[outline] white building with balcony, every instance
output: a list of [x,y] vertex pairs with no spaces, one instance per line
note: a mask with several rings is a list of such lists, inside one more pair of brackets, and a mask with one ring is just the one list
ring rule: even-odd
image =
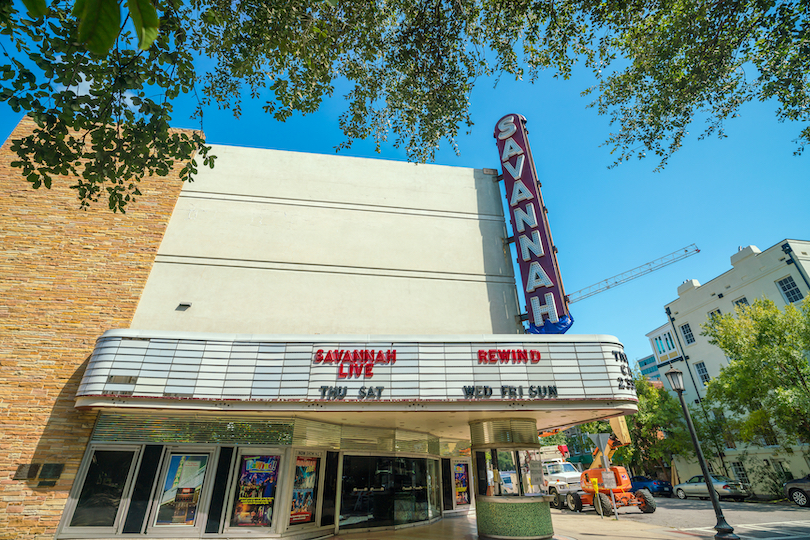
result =
[[[717,346],[710,344],[708,338],[701,335],[703,326],[713,315],[733,312],[736,306],[752,304],[756,299],[767,298],[783,309],[788,303],[798,303],[810,293],[810,242],[785,239],[763,251],[754,246],[741,247],[730,259],[732,268],[704,284],[695,279],[686,280],[677,288],[678,298],[664,306],[670,319],[667,323],[647,334],[658,363],[659,376],[668,390],[672,391],[663,374],[674,366],[684,372],[685,398],[688,403],[700,407],[706,394],[706,384],[720,373],[721,369],[729,364],[729,360]],[[810,464],[798,447],[791,455],[781,450],[777,440],[763,440],[761,445],[746,445],[728,439],[721,450],[722,458],[711,463],[716,472],[751,483],[756,494],[766,494],[767,488],[760,478],[771,471],[788,478],[804,476],[810,469]],[[681,482],[700,472],[699,464],[678,458],[674,464]]]

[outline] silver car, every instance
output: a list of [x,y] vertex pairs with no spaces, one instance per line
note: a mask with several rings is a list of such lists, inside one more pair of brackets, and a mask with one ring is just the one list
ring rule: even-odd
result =
[[[721,498],[725,497],[732,498],[736,500],[743,500],[751,495],[750,491],[744,484],[721,475],[712,475],[712,483],[717,495]],[[703,475],[697,475],[685,482],[674,486],[674,492],[677,497],[681,499],[685,499],[690,496],[702,498],[709,498],[709,493]]]
[[806,507],[810,506],[810,474],[806,476],[806,477],[789,481],[784,484],[784,491],[789,500],[800,506]]

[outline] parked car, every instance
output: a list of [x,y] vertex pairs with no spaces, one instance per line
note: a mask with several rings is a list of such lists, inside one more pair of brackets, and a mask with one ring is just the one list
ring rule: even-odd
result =
[[635,476],[631,478],[631,492],[635,492],[640,489],[647,489],[652,495],[670,497],[672,496],[672,486],[669,481],[655,480],[645,476]]
[[[751,492],[744,484],[721,475],[712,475],[712,483],[717,495],[721,498],[725,497],[737,500],[742,500],[750,496]],[[676,485],[674,489],[676,496],[681,499],[685,499],[690,496],[704,498],[708,498],[709,494],[703,475],[695,475],[686,482]]]
[[805,507],[810,506],[810,473],[806,477],[789,481],[784,484],[784,491],[788,499],[800,506]]

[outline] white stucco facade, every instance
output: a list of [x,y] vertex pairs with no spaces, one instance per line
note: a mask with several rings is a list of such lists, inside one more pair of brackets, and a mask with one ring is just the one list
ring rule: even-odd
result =
[[[521,333],[513,270],[503,241],[506,236],[501,197],[496,177],[473,169],[278,151],[216,146],[214,150],[218,157],[216,169],[201,169],[194,182],[184,186],[131,326],[136,329],[269,334],[394,334]],[[192,304],[186,311],[176,310],[181,303]]]
[[[810,242],[786,239],[763,251],[752,245],[741,247],[730,259],[731,269],[704,284],[695,279],[687,280],[677,288],[678,298],[665,306],[672,320],[647,334],[654,353],[658,359],[659,375],[666,388],[672,390],[664,374],[672,367],[683,371],[685,388],[684,397],[688,404],[698,405],[706,392],[705,383],[720,374],[721,369],[730,363],[719,347],[710,344],[707,337],[701,335],[703,325],[718,309],[721,314],[732,313],[738,303],[750,304],[759,299],[766,298],[772,300],[782,310],[789,302],[797,304],[810,293]],[[735,442],[720,450],[724,453],[725,471],[720,460],[714,462],[715,472],[753,483],[754,491],[761,495],[769,495],[768,488],[760,479],[764,471],[788,471],[797,478],[810,472],[810,462],[802,455],[806,448],[797,447],[792,454],[780,451],[778,445],[748,446]],[[677,467],[681,482],[701,472],[698,463],[676,459]],[[673,350],[668,345],[668,335],[677,340]]]

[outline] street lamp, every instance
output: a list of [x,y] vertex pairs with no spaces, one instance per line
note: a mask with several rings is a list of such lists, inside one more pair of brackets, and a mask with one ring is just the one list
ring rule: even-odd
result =
[[683,382],[683,375],[681,371],[677,369],[672,368],[665,374],[672,388],[677,392],[697,456],[715,513],[717,519],[717,523],[714,528],[718,532],[714,535],[715,540],[739,540],[739,537],[733,533],[733,528],[726,522],[719,504],[718,496],[712,484],[712,478],[709,472],[685,401],[683,397],[683,392],[685,388]]

